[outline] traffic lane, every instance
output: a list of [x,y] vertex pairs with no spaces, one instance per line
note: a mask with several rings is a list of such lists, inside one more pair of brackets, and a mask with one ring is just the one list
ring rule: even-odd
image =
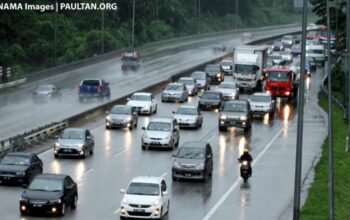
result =
[[[42,126],[44,122],[59,121],[70,116],[90,108],[85,106],[80,107],[76,107],[76,98],[72,103],[66,100],[62,101],[64,109],[62,109],[62,104],[51,103],[45,107],[41,107],[39,111],[46,114],[41,114],[33,120],[32,115],[21,109],[34,109],[34,103],[27,102],[28,105],[19,108],[11,100],[31,100],[29,96],[34,89],[34,85],[41,83],[53,83],[63,87],[64,90],[73,91],[82,79],[89,77],[104,77],[107,79],[117,79],[121,77],[129,76],[129,73],[125,73],[120,70],[120,60],[111,60],[99,64],[82,68],[77,70],[51,77],[29,85],[23,85],[23,91],[1,95],[10,97],[1,98],[0,100],[6,100],[1,106],[9,106],[7,111],[3,112],[3,110],[0,106],[0,114],[7,115],[6,120],[1,122],[0,133],[0,137],[7,138],[26,131]],[[186,68],[205,61],[210,60],[207,56],[203,56],[203,47],[211,54],[211,58],[218,57],[218,53],[212,53],[212,44],[207,46],[199,47],[193,50],[189,50],[179,53],[181,55],[173,54],[165,58],[161,58],[157,65],[159,65],[167,61],[171,64],[176,64],[175,67],[170,67],[169,70],[176,70],[172,74],[179,72],[185,66],[180,62],[191,60],[190,64]],[[281,31],[293,31],[298,28],[287,28],[269,31],[267,35],[261,31],[255,33],[253,39],[261,38],[274,34],[281,33]],[[223,39],[221,43],[234,46],[242,43],[239,39],[227,37],[227,41]],[[147,66],[147,61],[141,70],[133,75],[138,77],[130,82],[143,82],[144,76],[141,71]],[[155,68],[153,72],[157,73],[157,79],[161,81],[159,74],[164,74],[164,68]],[[137,90],[140,85],[133,85],[133,91]],[[144,86],[150,85],[155,82],[151,80],[150,84],[141,84]],[[18,125],[17,121],[21,121],[25,124]],[[121,85],[115,85],[117,89]],[[96,104],[92,106],[97,106],[100,104]],[[61,107],[60,111],[56,109]],[[38,113],[34,111],[35,116]],[[117,80],[118,82],[124,80]],[[2,129],[6,127],[8,129]]]
[[[105,131],[104,125],[94,130],[96,143],[103,143],[100,148],[95,148],[95,155],[90,159],[78,162],[75,166],[65,159],[59,160],[53,159],[53,153],[51,152],[40,156],[48,157],[44,164],[51,164],[51,166],[46,166],[52,172],[63,172],[68,173],[74,177],[78,178],[77,169],[82,173],[86,173],[86,170],[92,170],[78,179],[79,187],[79,209],[73,213],[67,214],[67,217],[73,219],[91,216],[106,216],[105,213],[111,213],[111,218],[117,214],[110,211],[117,206],[118,209],[121,196],[119,193],[119,188],[124,188],[132,177],[140,175],[160,175],[168,173],[166,177],[168,184],[171,183],[171,179],[170,174],[172,162],[171,153],[162,151],[152,151],[142,152],[140,148],[140,141],[142,133],[139,129],[132,132],[127,131],[111,130]],[[214,112],[204,112],[204,121],[203,128],[199,130],[181,130],[181,142],[188,140],[194,140],[193,136],[200,137],[200,140],[207,140],[212,144],[214,153],[214,158],[219,158],[219,162],[214,162],[215,166],[214,168],[213,181],[205,184],[195,182],[196,186],[189,182],[181,182],[177,187],[175,183],[171,193],[172,198],[171,203],[171,210],[178,210],[178,206],[182,209],[187,210],[182,204],[186,204],[197,203],[198,199],[202,200],[208,210],[210,203],[227,188],[227,177],[232,178],[232,170],[238,167],[236,160],[242,152],[245,142],[249,142],[248,138],[244,136],[241,130],[233,130],[230,132],[221,134],[219,139],[216,138],[218,132],[217,125],[218,115]],[[180,104],[166,103],[159,105],[159,115],[169,115]],[[81,211],[93,206],[96,200],[106,201],[102,207],[99,207],[99,211],[92,213]],[[253,146],[261,142],[263,138],[254,138],[250,146],[252,146],[252,153],[259,150],[259,146]],[[253,130],[268,129],[269,133],[274,133],[269,126],[257,123],[258,124],[253,126]],[[183,212],[179,213],[170,212],[169,218],[179,219]],[[122,140],[122,144],[116,144],[112,154],[111,151],[112,140]],[[139,126],[146,123],[149,117],[142,117]],[[187,197],[188,193],[196,195],[190,202]],[[204,213],[199,212],[194,219],[201,219]],[[190,98],[190,102],[196,103],[198,98]],[[111,155],[118,156],[118,161],[114,161]],[[98,195],[90,193],[98,191]],[[198,209],[204,204],[199,203]],[[103,135],[95,134],[102,132]],[[186,184],[184,189],[182,184]],[[183,191],[179,194],[175,192]],[[126,137],[130,134],[130,138]],[[152,167],[148,166],[152,163]],[[119,179],[122,175],[123,179]],[[109,201],[105,200],[109,197]],[[191,212],[191,208],[187,211]]]
[[[225,219],[229,217],[232,219],[292,219],[293,206],[295,163],[297,127],[297,116],[293,120],[284,124],[283,129],[279,135],[259,161],[254,163],[253,172],[253,176],[245,186],[241,187],[236,187],[218,209],[212,209],[215,211],[213,215],[207,215],[212,219]],[[326,115],[322,109],[317,105],[317,97],[323,76],[323,68],[319,68],[316,73],[313,73],[311,78],[306,78],[306,84],[304,114],[302,170],[302,176],[303,184],[310,181],[307,176],[312,170],[318,157],[321,152],[321,147],[327,134],[327,124]],[[303,185],[303,199],[306,199],[307,186]],[[231,213],[235,213],[234,217]],[[267,198],[269,202],[266,202]]]
[[[96,99],[82,103],[78,102],[77,86],[83,78],[94,78],[92,73],[84,75],[72,75],[73,79],[62,79],[62,83],[67,82],[68,89],[63,89],[61,100],[51,100],[49,103],[37,104],[32,101],[31,93],[25,95],[27,99],[19,106],[14,103],[9,106],[5,104],[6,108],[0,108],[0,113],[8,116],[1,121],[0,133],[0,137],[7,138],[23,132],[31,130],[43,125],[43,121],[47,123],[61,121],[71,116],[100,105],[108,101],[107,99],[100,100]],[[103,72],[100,77],[105,79],[110,82],[111,90],[111,99],[115,99],[124,96],[137,90],[162,81],[179,72],[194,65],[194,63],[199,63],[204,59],[212,59],[219,55],[214,55],[210,49],[203,51],[204,49],[198,48],[193,57],[193,52],[182,53],[180,57],[172,56],[163,61],[158,63],[158,66],[146,66],[143,70],[130,74],[119,75],[115,73],[120,71],[120,65],[108,66]],[[21,124],[15,123],[17,121],[21,121]],[[75,83],[72,85],[68,82]]]

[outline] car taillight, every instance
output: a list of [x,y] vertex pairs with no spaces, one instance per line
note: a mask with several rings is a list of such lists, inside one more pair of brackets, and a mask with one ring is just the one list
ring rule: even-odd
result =
[[97,92],[101,92],[101,86],[97,86]]

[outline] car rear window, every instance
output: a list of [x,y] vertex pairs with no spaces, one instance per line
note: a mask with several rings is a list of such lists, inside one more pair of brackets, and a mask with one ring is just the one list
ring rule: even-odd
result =
[[92,86],[96,86],[100,85],[100,81],[98,80],[84,80],[82,83],[82,85]]

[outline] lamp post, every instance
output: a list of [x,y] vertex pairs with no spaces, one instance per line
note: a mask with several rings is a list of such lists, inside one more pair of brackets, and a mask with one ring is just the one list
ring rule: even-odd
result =
[[[104,10],[102,10],[101,19],[101,54],[105,53],[104,52]],[[104,0],[101,1],[104,3]]]
[[132,21],[132,41],[131,45],[132,43],[132,48],[134,48],[134,33],[135,19],[135,0],[133,0],[133,6]]

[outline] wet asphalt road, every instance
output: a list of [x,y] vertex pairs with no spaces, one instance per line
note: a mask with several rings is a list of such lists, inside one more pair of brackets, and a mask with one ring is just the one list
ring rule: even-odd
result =
[[[187,47],[178,47],[174,46],[174,51],[170,51],[168,55],[158,56],[154,59],[148,59],[143,62],[141,69],[137,72],[122,72],[120,60],[118,59],[107,61],[41,80],[40,82],[31,83],[22,85],[9,91],[0,91],[0,140],[15,136],[22,133],[53,122],[59,122],[71,116],[95,107],[109,100],[95,100],[91,102],[79,103],[77,92],[77,87],[82,79],[89,78],[103,78],[110,83],[111,89],[111,99],[116,99],[130,93],[156,83],[160,82],[181,71],[196,65],[223,55],[223,52],[213,53],[212,49],[214,44],[222,43],[226,45],[227,49],[232,51],[233,47],[241,43],[239,36],[233,36],[222,39],[218,42],[211,44],[205,44],[196,48]],[[39,104],[33,102],[32,97],[32,93],[37,85],[51,83],[57,85],[62,91],[62,99]],[[284,28],[276,30],[253,32],[253,39],[260,39],[269,36],[286,32],[299,30],[299,28]],[[164,47],[172,47],[168,45]]]
[[[197,220],[208,219],[290,219],[288,210],[292,201],[294,177],[294,162],[296,135],[296,107],[294,102],[278,102],[278,109],[273,120],[266,118],[254,120],[251,134],[245,135],[241,129],[231,129],[227,132],[219,132],[217,127],[218,113],[214,111],[208,112],[203,112],[204,120],[203,127],[198,130],[181,130],[180,137],[180,143],[197,140],[208,141],[212,145],[214,157],[214,170],[212,178],[206,183],[189,181],[172,182],[171,177],[172,156],[177,150],[172,151],[156,150],[142,151],[140,146],[142,132],[141,127],[149,121],[150,116],[140,116],[138,128],[132,131],[126,130],[106,130],[104,126],[104,117],[100,118],[96,121],[84,125],[90,128],[95,137],[95,155],[86,159],[54,159],[52,149],[39,154],[44,163],[44,172],[70,174],[79,184],[79,195],[78,208],[74,210],[67,210],[65,219],[119,219],[118,210],[122,196],[119,192],[120,188],[125,188],[133,177],[141,175],[165,176],[170,197],[170,212],[164,219],[180,220],[185,219]],[[325,123],[322,114],[315,104],[318,87],[321,77],[321,70],[312,77],[310,90],[306,93],[307,99],[305,110],[305,142],[303,166],[303,179],[310,168],[315,157],[320,151],[320,147],[326,132]],[[19,197],[24,189],[16,187],[0,186],[0,219],[44,219],[48,217],[20,217],[18,207]],[[254,159],[253,175],[248,184],[243,184],[239,176],[239,165],[236,160],[242,152],[244,146],[248,146]],[[154,116],[172,116],[171,112],[177,108],[180,104],[172,103],[161,103],[158,92],[158,113]],[[189,98],[189,103],[196,105],[198,101],[198,97]],[[225,80],[232,80],[231,76],[226,76]],[[241,98],[249,98],[249,95],[241,95]],[[313,136],[308,135],[311,128]]]

